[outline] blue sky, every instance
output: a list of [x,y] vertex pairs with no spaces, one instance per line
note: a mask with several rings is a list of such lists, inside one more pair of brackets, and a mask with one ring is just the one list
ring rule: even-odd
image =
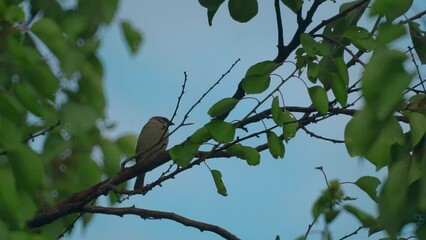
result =
[[[124,0],[121,4],[117,20],[128,19],[143,32],[144,40],[142,50],[133,58],[126,47],[117,22],[103,33],[104,40],[100,55],[105,67],[105,87],[108,104],[107,108],[108,118],[118,126],[107,134],[114,138],[126,133],[137,134],[150,117],[156,115],[171,116],[182,84],[184,70],[188,75],[187,89],[176,121],[181,121],[184,113],[237,59],[241,60],[219,87],[214,90],[190,116],[189,121],[195,124],[182,129],[170,138],[169,147],[181,142],[196,129],[208,122],[207,109],[216,101],[232,95],[248,67],[258,62],[273,59],[276,54],[276,32],[274,18],[273,1],[261,1],[258,16],[245,25],[231,20],[225,5],[221,7],[214,19],[212,28],[208,26],[206,12],[196,1],[148,1]],[[263,152],[261,163],[253,168],[239,159],[217,159],[208,161],[210,168],[221,170],[229,195],[224,197],[217,194],[211,175],[205,166],[198,166],[155,189],[144,197],[136,196],[118,206],[123,207],[133,206],[154,210],[171,211],[189,218],[221,226],[242,239],[274,239],[277,234],[283,239],[293,239],[305,233],[312,220],[311,213],[312,204],[326,187],[322,174],[314,167],[323,166],[329,179],[338,179],[342,181],[354,181],[364,175],[383,176],[383,172],[376,173],[373,166],[363,160],[349,157],[344,146],[318,141],[300,131],[286,146],[286,157],[280,160],[273,159],[268,152]],[[145,220],[132,216],[120,217],[97,215],[83,232],[79,226],[68,239],[179,239],[200,239],[213,240],[222,238],[214,234],[183,226],[168,220]],[[308,94],[302,83],[295,79],[284,86],[283,93],[287,105],[308,105]],[[343,117],[308,127],[326,136],[343,139],[344,124],[348,119]],[[342,215],[330,226],[336,239],[354,231],[360,225],[352,216]],[[362,207],[372,213],[376,212],[369,198],[354,186],[344,185],[346,194],[359,199],[351,203]],[[284,29],[288,41],[296,26],[292,13],[284,9]],[[328,1],[321,9],[321,14],[330,16],[337,11],[338,5]],[[163,168],[147,174],[147,182],[155,180]],[[276,72],[285,77],[292,67],[282,67]],[[361,231],[354,239],[366,239],[366,231]],[[417,10],[426,8],[426,3],[415,2]],[[234,117],[245,115],[244,109],[237,110]],[[320,239],[318,233],[309,239]],[[247,107],[255,103],[246,100]],[[321,230],[320,225],[313,230]]]

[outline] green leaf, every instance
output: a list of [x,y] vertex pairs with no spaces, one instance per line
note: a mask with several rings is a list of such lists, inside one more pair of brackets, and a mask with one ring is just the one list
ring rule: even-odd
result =
[[264,92],[269,87],[270,83],[270,76],[262,75],[255,75],[247,77],[243,78],[242,86],[244,90],[247,94],[256,94]]
[[[96,126],[97,115],[94,110],[90,106],[86,105],[78,104],[74,102],[67,102],[62,108],[61,115],[62,113],[62,120],[63,124],[67,125],[67,131],[73,135],[77,135],[85,133],[95,128]],[[80,116],[85,116],[83,117]]]
[[301,9],[303,2],[302,0],[281,0],[283,3],[285,5],[292,11],[295,13]]
[[339,215],[341,211],[340,210],[330,209],[326,211],[325,212],[325,217],[326,223],[330,223],[335,220],[335,218]]
[[105,100],[103,80],[103,71],[102,64],[97,57],[91,57],[90,61],[86,63],[84,67],[81,72],[82,79],[79,83],[80,90],[79,93],[80,95],[84,95],[84,97],[96,111],[98,115],[103,116],[105,107]]
[[228,8],[231,16],[235,21],[242,22],[242,23],[247,22],[255,16],[257,15],[258,11],[258,4],[257,0],[229,0],[228,4]]
[[355,216],[361,223],[363,227],[368,227],[376,223],[376,222],[375,218],[354,206],[350,205],[344,205],[344,209],[348,212]]
[[279,101],[277,96],[275,96],[272,102],[271,111],[272,117],[275,123],[280,126],[283,126],[284,122],[284,113],[282,109],[281,109],[279,105]]
[[285,108],[284,115],[284,119],[283,132],[284,140],[288,141],[294,137],[298,129],[299,125],[297,120],[291,112],[286,109]]
[[386,50],[384,51],[380,51],[375,53],[366,67],[363,76],[361,80],[362,88],[367,104],[372,107],[378,120],[384,120],[390,116],[398,107],[402,100],[402,93],[408,86],[413,75],[406,72],[404,65],[407,56],[403,53],[395,50]]
[[[94,185],[100,181],[102,175],[106,172],[109,176],[117,174],[119,170],[120,162],[120,158],[117,159],[113,158],[113,151],[117,151],[117,147],[115,145],[113,150],[108,149],[108,151],[104,151],[104,154],[112,154],[108,156],[104,156],[104,161],[103,159],[104,166],[104,170],[92,159],[90,155],[86,154],[82,154],[78,156],[80,162],[75,165],[69,167],[75,167],[74,171],[76,172],[74,176],[85,176],[79,179],[79,184],[82,186]],[[114,171],[115,168],[115,173]]]
[[376,36],[377,47],[383,47],[404,36],[406,36],[406,29],[404,25],[403,24],[399,24],[383,23],[384,24],[380,24],[377,31],[378,33]]
[[223,196],[227,196],[227,191],[222,179],[222,175],[220,171],[216,170],[211,170],[211,173],[215,183],[217,190],[218,193]]
[[249,94],[253,94],[260,93],[264,91],[269,87],[270,81],[270,74],[280,65],[272,61],[263,61],[256,64],[250,67],[246,73],[242,83],[242,86],[245,92]]
[[25,14],[22,7],[20,7],[17,5],[10,5],[6,10],[4,15],[4,19],[9,22],[10,25],[12,25],[16,23],[23,23],[25,20]]
[[214,119],[206,125],[206,126],[213,138],[215,140],[220,143],[227,143],[233,141],[235,133],[235,129],[234,125],[231,124],[223,121],[222,120]]
[[4,167],[0,168],[0,204],[2,207],[2,219],[6,220],[9,224],[17,226],[18,216],[21,207],[20,204],[20,200],[17,189],[15,178],[10,170]]
[[258,151],[254,148],[247,146],[243,146],[243,152],[244,158],[250,166],[254,166],[259,164],[260,162],[260,155]]
[[319,64],[312,61],[309,61],[307,67],[307,74],[308,78],[312,83],[316,83],[317,81],[318,76],[320,68],[319,69]]
[[374,142],[381,131],[383,126],[381,122],[377,121],[374,117],[374,113],[372,110],[368,106],[356,113],[354,117],[349,121],[345,128],[344,137],[345,135],[345,144],[347,149],[350,156],[360,156],[367,152],[371,146]]
[[326,91],[325,90],[325,89],[320,86],[313,86],[315,87],[308,88],[308,92],[311,99],[314,105],[318,111],[322,114],[326,114],[328,111],[328,107],[329,103]]
[[[346,14],[342,17],[335,20],[326,25],[325,29],[323,34],[339,42],[344,45],[349,45],[349,42],[343,38],[343,34],[348,28],[352,26],[356,26],[359,20],[364,13],[369,3],[365,3],[365,4]],[[350,2],[344,3],[339,7],[339,13],[341,13],[352,7],[360,2],[359,0],[355,0]],[[335,46],[333,56],[342,56],[343,52],[343,48]]]
[[303,48],[310,57],[314,58],[318,55],[321,56],[325,56],[330,54],[330,47],[325,43],[320,43],[314,40],[314,39],[311,35],[306,33],[302,33],[300,37],[300,40]]
[[196,131],[196,132],[191,135],[189,139],[191,142],[201,144],[207,141],[211,138],[211,135],[207,127],[205,126]]
[[369,51],[373,50],[376,46],[376,44],[375,40],[372,35],[369,31],[361,27],[357,26],[349,26],[351,27],[347,28],[343,34],[344,37],[349,39],[353,45],[361,50],[365,51]]
[[347,68],[345,63],[341,57],[340,57],[333,59],[334,67],[334,68],[333,72],[329,72],[329,77],[331,80],[331,86],[333,93],[335,96],[337,100],[342,107],[345,107],[347,103],[347,99],[348,95],[347,90],[349,79]]
[[121,21],[121,28],[122,30],[128,46],[133,56],[134,55],[138,52],[142,42],[142,36],[139,30],[138,30],[128,21]]
[[309,56],[314,57],[317,55],[317,49],[316,47],[318,43],[317,43],[311,35],[306,33],[302,33],[300,36],[300,41],[301,43],[303,48]]
[[395,163],[391,166],[389,170],[389,174],[382,191],[379,197],[379,211],[381,218],[380,218],[385,228],[390,236],[395,236],[400,230],[403,225],[402,219],[401,217],[403,212],[406,211],[405,206],[408,189],[408,181],[409,161],[404,160]]
[[43,146],[42,156],[44,160],[50,161],[54,158],[59,156],[63,153],[68,149],[70,149],[71,145],[71,141],[65,141],[60,135],[60,133],[55,131],[56,132],[51,132],[49,133]]
[[[61,69],[69,76],[73,73],[80,70],[85,63],[85,56],[77,49],[73,49],[70,45],[65,42],[65,35],[55,21],[51,19],[46,17],[38,21],[31,27],[31,31],[43,42],[58,59],[60,64]],[[32,69],[35,71],[40,70],[36,67]],[[47,71],[45,71],[44,75],[47,75]],[[57,88],[58,84],[51,86],[55,86]]]
[[230,154],[239,158],[242,159],[246,160],[249,165],[252,166],[256,165],[260,163],[260,155],[258,151],[254,148],[247,146],[243,146],[240,144],[233,144],[227,148],[227,150]]
[[337,72],[342,82],[345,87],[346,88],[347,88],[349,81],[349,75],[348,70],[346,64],[343,59],[342,57],[336,57],[338,58],[334,58],[334,63],[337,70]]
[[422,64],[426,64],[426,43],[425,45],[426,39],[426,32],[421,30],[420,28],[420,24],[411,21],[407,24],[409,25],[410,34],[413,45],[414,48],[421,63]]
[[206,8],[207,8],[208,22],[211,27],[212,25],[212,21],[215,14],[220,6],[224,1],[225,0],[199,0],[200,5],[201,5]]
[[247,71],[245,75],[245,77],[253,76],[258,75],[266,75],[268,76],[280,66],[281,65],[273,61],[267,60],[268,61],[263,61],[255,64],[250,67]]
[[60,23],[61,25],[62,30],[66,33],[67,37],[68,38],[72,41],[77,41],[77,40],[84,31],[86,27],[86,18],[83,17],[78,15],[73,15],[68,17],[62,20],[64,21]]
[[197,155],[200,144],[194,143],[190,141],[186,141],[178,145],[176,145],[170,149],[169,153],[171,157],[174,161],[177,164],[182,167],[187,167],[195,156]]
[[135,153],[136,146],[137,140],[138,139],[136,135],[132,134],[124,134],[126,135],[121,135],[116,141],[116,143],[117,145],[124,154],[129,157],[134,155]]
[[375,177],[369,176],[364,176],[360,178],[354,184],[358,186],[358,187],[366,193],[367,193],[370,198],[374,201],[376,202],[378,201],[377,194],[377,189],[381,182],[380,181],[380,180]]
[[329,89],[332,80],[330,76],[330,73],[337,73],[337,71],[335,67],[334,61],[332,57],[328,56],[329,57],[324,57],[320,60],[319,64],[319,68],[320,70],[318,75],[318,79],[323,85],[325,89]]
[[[121,157],[121,153],[120,149],[118,145],[112,141],[104,138],[100,140],[100,146],[102,150],[103,154],[103,158],[104,168],[107,175],[110,176],[114,175],[119,171],[120,167]],[[134,148],[133,151],[134,153]]]
[[39,37],[60,60],[64,59],[67,55],[69,51],[69,47],[66,43],[64,37],[60,28],[54,20],[46,17],[44,17],[33,24],[31,28],[32,32]]
[[285,147],[282,141],[274,132],[271,131],[267,133],[267,141],[269,150],[271,154],[275,159],[279,158],[283,158],[285,153]]
[[329,76],[331,80],[331,88],[334,95],[341,106],[342,107],[346,107],[348,94],[347,91],[347,87],[344,83],[342,79],[339,75],[334,73],[330,73]]
[[401,126],[395,118],[391,118],[384,122],[381,122],[374,119],[373,113],[370,113],[371,109],[366,108],[357,113],[348,123],[345,130],[345,141],[348,151],[351,156],[362,155],[368,160],[375,165],[377,170],[378,170],[387,165],[391,157],[391,148],[396,143],[401,144],[405,144],[405,138]]
[[426,132],[426,115],[421,113],[415,112],[414,111],[407,114],[406,115],[409,120],[410,127],[410,131],[411,141],[412,146],[416,146],[424,136]]
[[22,106],[13,95],[9,94],[0,94],[0,110],[5,118],[8,118],[10,121],[18,123],[19,122],[24,118],[25,112],[23,107]]
[[16,97],[21,104],[29,111],[35,115],[43,118],[47,120],[51,120],[54,118],[52,108],[41,104],[43,101],[41,100],[39,95],[32,85],[23,83],[21,84],[16,84],[13,89],[16,96]]
[[212,117],[216,117],[221,116],[230,112],[236,105],[239,101],[238,99],[232,98],[225,98],[223,99],[222,99],[216,103],[208,110],[208,114]]
[[12,151],[8,151],[9,162],[12,167],[13,173],[18,184],[21,184],[28,191],[33,191],[37,189],[40,189],[44,182],[45,173],[42,160],[39,155],[27,146],[22,144],[20,147]]
[[371,12],[370,15],[385,15],[387,20],[387,21],[391,22],[395,19],[401,16],[409,10],[413,2],[413,0],[375,0],[371,8]]
[[17,149],[18,148],[22,145],[23,135],[23,129],[18,127],[18,126],[9,120],[0,116],[0,149],[11,150]]

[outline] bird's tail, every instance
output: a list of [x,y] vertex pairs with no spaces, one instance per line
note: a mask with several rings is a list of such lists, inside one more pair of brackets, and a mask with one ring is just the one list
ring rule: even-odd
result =
[[135,182],[134,189],[135,190],[142,189],[144,187],[144,183],[145,173],[141,173],[143,174],[138,175]]

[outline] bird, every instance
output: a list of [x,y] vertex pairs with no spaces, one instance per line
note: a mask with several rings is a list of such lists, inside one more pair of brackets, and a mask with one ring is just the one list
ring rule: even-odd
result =
[[[168,127],[174,124],[166,118],[161,116],[154,116],[146,123],[140,132],[136,147],[136,162],[143,161],[156,161],[166,150],[169,136]],[[145,173],[142,173],[137,176],[134,186],[134,190],[138,190],[144,188],[144,183]]]

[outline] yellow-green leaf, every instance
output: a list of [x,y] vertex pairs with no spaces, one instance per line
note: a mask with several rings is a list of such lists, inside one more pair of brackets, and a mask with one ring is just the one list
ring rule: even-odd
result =
[[0,170],[0,204],[2,207],[2,217],[9,223],[16,226],[18,218],[18,215],[20,211],[20,199],[17,190],[16,182],[11,170],[3,166]]
[[119,171],[120,167],[121,157],[121,151],[117,144],[110,140],[105,138],[100,141],[100,146],[102,150],[103,154],[103,160],[105,171],[108,176],[111,176],[115,174]]
[[230,123],[225,122],[221,120],[215,119],[214,119],[210,122],[206,125],[206,126],[213,138],[215,140],[220,143],[227,143],[233,141],[235,133],[235,126]]
[[226,188],[222,179],[222,175],[220,171],[216,170],[211,170],[211,173],[215,183],[217,190],[218,193],[223,196],[227,196],[227,192]]
[[178,145],[176,145],[170,149],[169,153],[171,157],[175,163],[182,167],[185,167],[189,165],[189,164],[196,155],[200,146],[200,144],[194,143],[190,141],[186,141]]
[[22,144],[20,147],[12,151],[8,152],[9,161],[12,167],[13,172],[16,180],[29,191],[34,191],[32,190],[38,189],[42,186],[44,182],[44,178],[45,174],[42,160],[39,155],[27,146]]
[[205,126],[203,126],[203,127],[199,129],[191,135],[189,139],[191,142],[201,144],[205,142],[211,138],[211,135],[207,127]]
[[283,132],[284,140],[288,141],[294,137],[298,129],[299,125],[297,120],[291,112],[286,109],[285,108],[284,115],[284,119]]
[[318,111],[322,114],[326,114],[328,111],[328,107],[329,103],[326,91],[325,90],[325,89],[320,86],[313,86],[315,87],[308,88],[308,92],[311,99],[314,105]]
[[358,187],[370,196],[370,198],[376,202],[377,202],[378,198],[377,197],[377,189],[381,182],[380,181],[380,180],[375,177],[369,176],[364,176],[360,178],[354,184],[358,186]]
[[283,158],[285,153],[285,147],[282,140],[273,132],[271,131],[267,133],[267,141],[269,150],[272,156],[277,159],[278,158]]
[[238,99],[232,98],[224,98],[217,102],[208,110],[208,114],[212,117],[217,117],[230,112],[236,105],[239,101]]
[[277,96],[275,96],[272,102],[271,111],[272,117],[274,121],[277,125],[282,126],[284,123],[284,113],[282,109],[281,109],[279,105],[279,101]]
[[121,136],[116,140],[117,147],[118,146],[121,150],[122,152],[128,156],[131,156],[135,154],[136,145],[137,141],[137,136],[133,134],[126,134]]
[[122,21],[121,24],[121,28],[128,46],[133,56],[134,55],[138,52],[138,51],[142,42],[142,35],[139,30],[136,29],[130,22],[126,21]]

